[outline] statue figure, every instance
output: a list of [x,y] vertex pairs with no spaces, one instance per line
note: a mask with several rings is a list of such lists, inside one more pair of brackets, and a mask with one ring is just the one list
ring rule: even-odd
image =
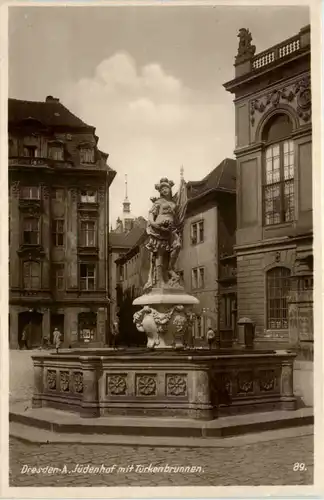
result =
[[155,286],[159,288],[170,287],[180,287],[180,279],[178,274],[175,270],[175,266],[181,247],[181,234],[187,202],[185,182],[182,179],[179,191],[174,199],[172,193],[173,181],[166,178],[162,178],[159,183],[155,185],[155,189],[160,193],[160,197],[151,199],[153,204],[148,217],[147,232],[149,239],[146,248],[151,252],[149,276],[144,290],[148,290]]
[[187,190],[183,175],[183,169],[181,169],[180,187],[176,195],[172,196],[173,181],[163,177],[155,187],[161,197],[151,199],[153,204],[149,213],[147,228],[148,241],[146,246],[150,253],[150,266],[148,279],[144,289],[144,293],[133,301],[133,306],[141,306],[142,308],[134,313],[133,320],[138,331],[145,332],[147,339],[147,347],[154,349],[174,348],[181,349],[191,344],[191,327],[194,317],[193,306],[199,304],[199,300],[195,297],[187,294],[180,284],[180,275],[174,270],[181,246],[181,238],[187,204]]
[[241,63],[246,61],[250,59],[254,56],[256,48],[255,45],[252,45],[252,36],[249,30],[245,28],[241,28],[238,33],[239,43],[238,52],[236,58],[236,64]]

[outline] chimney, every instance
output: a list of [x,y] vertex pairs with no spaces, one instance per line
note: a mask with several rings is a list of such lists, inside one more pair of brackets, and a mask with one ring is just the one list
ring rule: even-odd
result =
[[59,98],[56,98],[50,95],[51,96],[47,96],[45,102],[48,103],[53,102],[51,103],[55,102],[59,102]]

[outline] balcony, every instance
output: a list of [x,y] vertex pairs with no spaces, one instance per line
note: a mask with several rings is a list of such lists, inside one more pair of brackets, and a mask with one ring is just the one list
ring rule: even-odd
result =
[[30,244],[22,243],[19,247],[17,251],[18,255],[21,256],[28,254],[31,258],[37,258],[44,257],[45,255],[45,251],[43,245],[39,244]]
[[236,266],[228,264],[221,264],[219,270],[219,272],[220,276],[219,281],[224,282],[229,282],[236,281],[237,271],[237,270]]
[[252,66],[253,70],[257,70],[274,62],[285,58],[291,55],[300,51],[301,47],[300,38],[300,34],[299,34],[269,49],[258,54],[253,58],[252,62]]
[[45,157],[33,157],[13,156],[9,156],[9,167],[31,167],[46,168],[53,169],[57,167],[62,168],[69,168],[73,167],[73,162],[64,160],[55,160],[51,158]]
[[39,216],[42,210],[42,200],[37,198],[33,199],[20,198],[19,201],[19,210],[22,212],[31,216]]
[[255,54],[255,45],[252,44],[252,35],[248,29],[241,29],[239,36],[240,39],[238,51],[235,62],[235,78],[224,84],[225,89],[230,92],[235,93],[240,86],[266,72],[271,71],[277,67],[299,58],[310,55],[311,40],[310,39],[310,26],[306,26],[300,30],[298,34],[275,45],[259,53]]
[[99,253],[99,247],[97,246],[87,246],[79,245],[77,249],[78,255],[84,257],[98,257]]

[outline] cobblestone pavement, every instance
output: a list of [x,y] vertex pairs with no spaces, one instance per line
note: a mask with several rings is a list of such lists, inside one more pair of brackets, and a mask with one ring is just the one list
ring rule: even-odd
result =
[[[203,486],[310,485],[313,481],[313,436],[296,437],[231,448],[158,448],[102,445],[28,444],[15,439],[10,439],[10,486],[28,487],[99,486]],[[54,473],[43,471],[36,473],[21,473],[28,467],[55,467],[61,470]],[[102,473],[73,471],[77,464],[84,467],[88,465],[100,469]],[[167,470],[167,467],[201,467],[200,471],[189,472],[185,471],[179,472]],[[304,463],[307,470],[294,472],[295,462]],[[139,466],[148,467],[151,463],[151,470],[145,473]],[[165,467],[164,471],[152,471],[152,467]],[[126,470],[133,464],[134,470]]]

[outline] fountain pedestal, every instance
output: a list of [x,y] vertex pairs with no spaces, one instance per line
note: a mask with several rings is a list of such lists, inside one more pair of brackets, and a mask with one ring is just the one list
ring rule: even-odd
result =
[[193,306],[199,304],[198,299],[190,295],[186,294],[182,287],[176,288],[153,288],[150,292],[139,297],[133,301],[133,305],[138,306],[143,306],[142,309],[134,314],[134,322],[138,330],[146,333],[147,337],[147,348],[182,348],[191,344],[191,327],[194,316],[193,310]]

